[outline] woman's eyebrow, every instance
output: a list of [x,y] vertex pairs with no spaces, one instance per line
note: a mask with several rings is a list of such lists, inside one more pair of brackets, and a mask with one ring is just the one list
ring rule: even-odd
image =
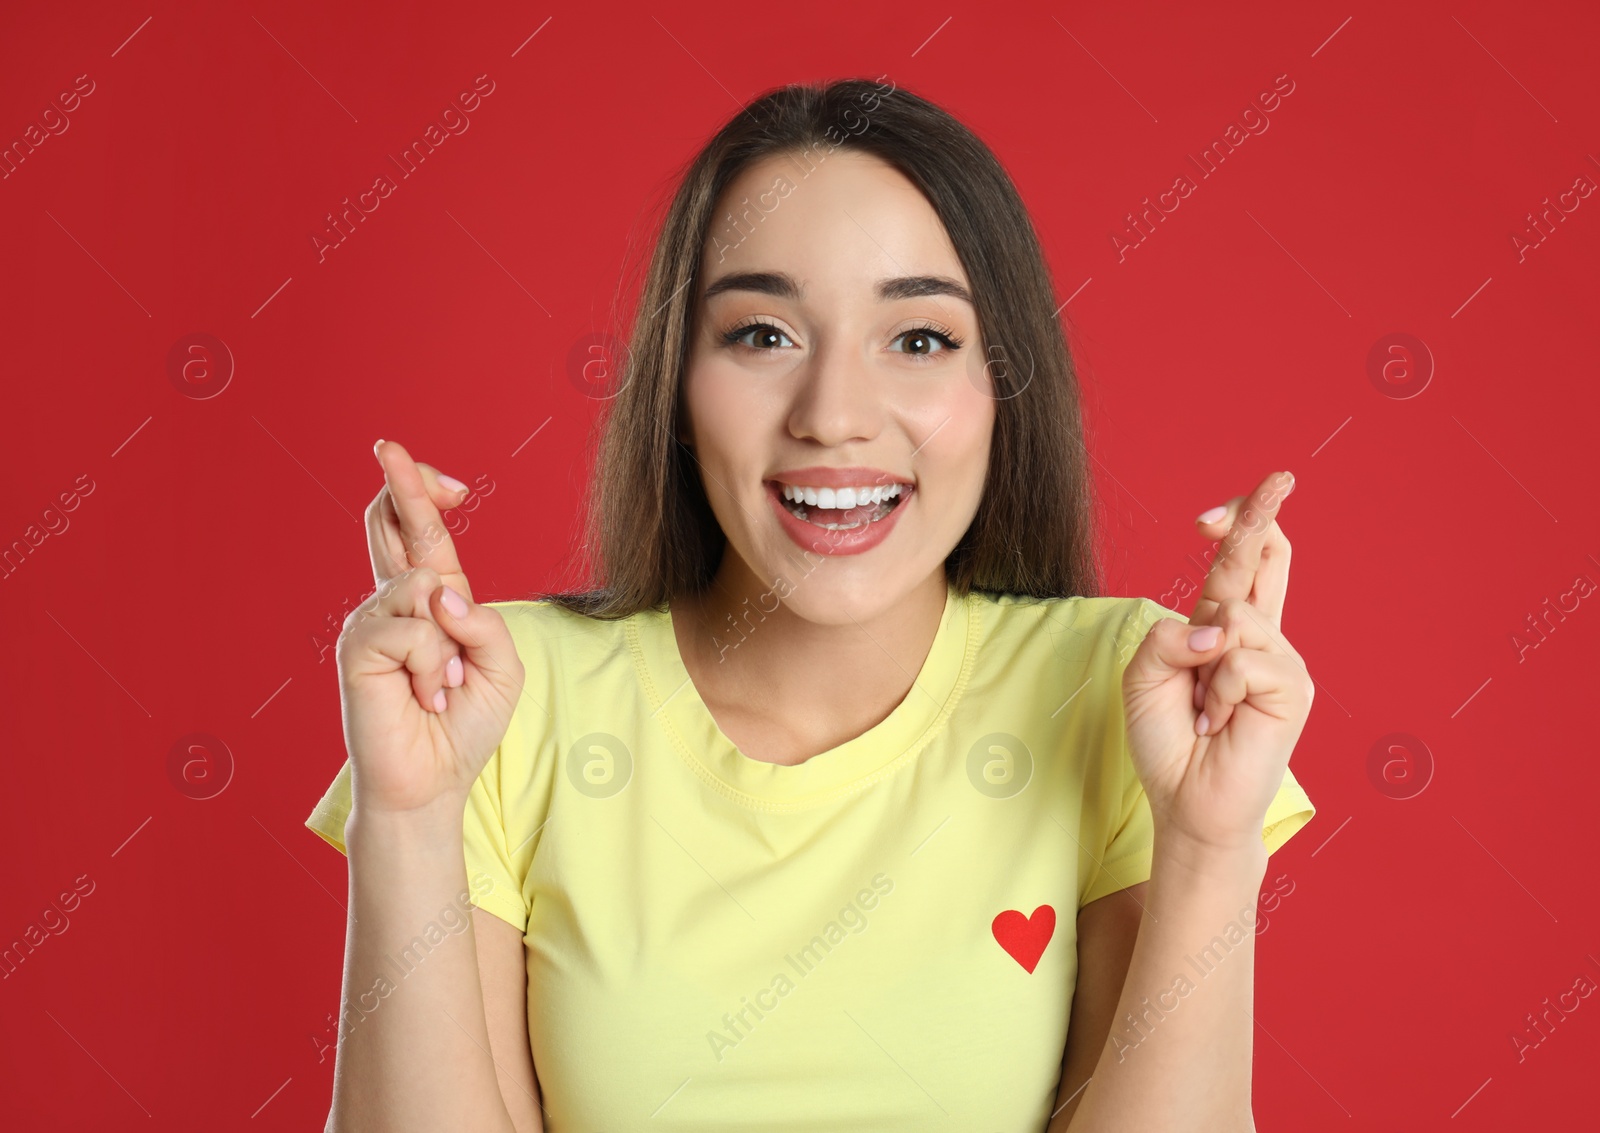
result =
[[[803,299],[803,291],[792,276],[784,272],[762,271],[744,271],[726,274],[708,284],[703,297],[706,301],[723,292],[739,290],[756,292],[793,300]],[[915,297],[945,295],[975,306],[971,294],[965,286],[953,278],[935,275],[916,275],[886,278],[878,281],[875,290],[880,301],[890,301]]]

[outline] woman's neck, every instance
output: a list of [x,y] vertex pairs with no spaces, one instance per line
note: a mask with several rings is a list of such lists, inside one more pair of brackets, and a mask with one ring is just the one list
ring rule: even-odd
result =
[[747,757],[792,765],[849,741],[882,721],[909,695],[937,634],[949,590],[942,568],[870,618],[849,618],[838,624],[809,621],[776,596],[781,592],[797,598],[813,577],[779,591],[748,574],[730,548],[712,586],[702,594],[673,601],[673,626],[683,661],[701,697],[724,732]]

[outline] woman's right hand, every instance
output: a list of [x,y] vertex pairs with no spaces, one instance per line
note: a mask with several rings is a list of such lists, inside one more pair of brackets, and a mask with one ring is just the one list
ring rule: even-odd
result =
[[398,442],[380,440],[374,449],[387,481],[366,510],[368,542],[377,590],[348,616],[336,646],[345,738],[352,769],[352,812],[410,813],[437,804],[463,804],[470,787],[505,734],[526,676],[509,631],[499,611],[475,603],[440,512],[462,502],[467,487],[414,460]]

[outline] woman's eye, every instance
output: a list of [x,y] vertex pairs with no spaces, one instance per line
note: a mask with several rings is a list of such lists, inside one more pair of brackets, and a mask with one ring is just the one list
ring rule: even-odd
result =
[[907,348],[899,352],[924,357],[937,353],[951,351],[959,348],[961,343],[946,335],[928,328],[913,328],[896,336],[896,341],[906,340]]
[[[755,324],[749,326],[733,328],[724,335],[724,341],[729,344],[738,344],[762,351],[772,351],[780,345],[776,340],[782,340],[792,342],[784,332],[769,324]],[[756,336],[754,342],[744,341],[752,335]]]

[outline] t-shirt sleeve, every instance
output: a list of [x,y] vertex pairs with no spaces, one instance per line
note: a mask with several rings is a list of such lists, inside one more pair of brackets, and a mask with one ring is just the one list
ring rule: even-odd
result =
[[[1115,726],[1107,732],[1107,756],[1118,764],[1122,787],[1118,813],[1112,816],[1109,839],[1097,872],[1081,900],[1083,904],[1150,879],[1153,866],[1154,827],[1149,802],[1131,759],[1121,707],[1121,679],[1127,663],[1152,625],[1162,616],[1187,620],[1187,615],[1172,611],[1147,598],[1139,598],[1139,608],[1122,623],[1115,640],[1112,657],[1115,667],[1113,679]],[[1314,817],[1315,805],[1287,767],[1282,782],[1266,813],[1262,833],[1263,842],[1269,854],[1277,850]]]
[[[506,733],[469,790],[464,812],[464,853],[470,902],[526,932],[531,910],[527,880],[542,820],[530,823],[529,818],[548,806],[548,794],[535,790],[535,737],[546,730],[547,713],[535,698],[541,690],[538,677],[548,669],[530,645],[528,624],[520,612],[504,608],[510,603],[486,603],[501,609],[516,642],[528,679]],[[342,853],[347,853],[343,831],[352,806],[352,766],[348,757],[304,824]]]

